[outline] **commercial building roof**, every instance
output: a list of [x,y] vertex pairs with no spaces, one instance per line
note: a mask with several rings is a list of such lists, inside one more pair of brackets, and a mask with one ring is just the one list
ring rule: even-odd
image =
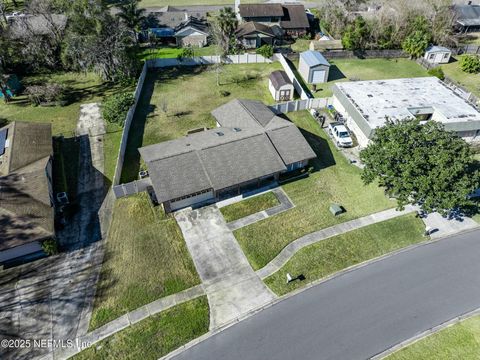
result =
[[329,62],[327,60],[320,52],[316,51],[308,50],[309,51],[305,51],[300,54],[300,58],[310,67],[314,67],[320,65],[330,66]]
[[286,170],[286,165],[296,162],[314,158],[315,154],[296,126],[292,123],[275,115],[269,108],[260,102],[248,100],[234,100],[216,109],[212,113],[220,126],[209,130],[190,134],[182,138],[140,148],[139,152],[147,164],[154,189],[160,203],[210,189],[219,190],[245,182]]
[[288,77],[285,71],[280,70],[276,70],[270,74],[269,78],[272,83],[272,84],[276,90],[280,89],[282,86],[292,84],[291,80]]
[[333,87],[334,93],[340,91],[364,118],[370,129],[383,126],[387,118],[399,120],[410,118],[420,113],[432,113],[434,119],[444,124],[447,129],[459,131],[465,130],[480,129],[480,112],[436,77],[424,77],[422,78],[413,78],[336,83]]

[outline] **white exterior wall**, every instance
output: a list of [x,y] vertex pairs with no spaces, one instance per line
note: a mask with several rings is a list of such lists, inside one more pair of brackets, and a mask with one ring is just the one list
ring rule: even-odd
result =
[[269,79],[269,89],[272,96],[275,100],[276,101],[280,101],[280,91],[286,90],[290,90],[290,98],[286,100],[282,100],[285,101],[293,100],[294,90],[293,84],[288,84],[281,87],[277,90],[273,85],[271,81]]
[[474,130],[470,131],[465,131],[457,132],[457,135],[463,139],[467,142],[472,143],[480,143],[480,131]]
[[[450,59],[451,53],[452,52],[436,52],[430,53],[432,52],[426,52],[424,56],[424,59],[431,63],[437,64],[448,63]],[[434,55],[432,59],[431,57],[432,53]],[[445,54],[449,55],[445,58]]]
[[299,64],[298,71],[301,76],[306,83],[309,83],[309,79],[310,67],[304,62],[302,57],[300,57],[299,60]]
[[346,120],[346,124],[349,130],[353,132],[355,136],[360,147],[363,148],[369,144],[370,140],[358,126],[351,116],[347,112],[336,96],[333,96],[333,102],[332,104],[337,111],[343,115]]

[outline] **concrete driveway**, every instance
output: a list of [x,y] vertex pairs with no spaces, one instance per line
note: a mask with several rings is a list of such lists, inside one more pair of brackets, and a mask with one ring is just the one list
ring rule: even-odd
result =
[[239,317],[272,301],[275,297],[254,272],[219,210],[215,205],[193,210],[187,209],[175,213],[175,217],[181,229],[187,245],[208,297],[210,308],[210,329],[221,326]]

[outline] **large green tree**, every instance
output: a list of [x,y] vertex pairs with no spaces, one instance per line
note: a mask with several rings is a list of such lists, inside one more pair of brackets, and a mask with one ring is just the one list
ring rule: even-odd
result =
[[117,15],[125,24],[126,26],[137,34],[141,29],[143,23],[146,19],[144,15],[146,9],[138,8],[139,0],[130,0],[129,1],[119,6],[120,11]]
[[357,16],[352,24],[348,25],[342,37],[342,43],[345,49],[350,50],[364,50],[366,46],[370,34],[370,30],[368,25],[363,17]]
[[376,130],[371,143],[360,154],[361,159],[365,166],[362,177],[366,185],[376,181],[383,187],[388,195],[398,200],[398,206],[401,210],[406,204],[419,204],[425,212],[437,211],[444,213],[454,208],[465,209],[474,204],[467,197],[479,187],[480,179],[479,171],[475,169],[472,151],[469,145],[454,133],[445,130],[442,124],[434,121],[424,123],[414,118],[401,121],[388,121],[385,126]]

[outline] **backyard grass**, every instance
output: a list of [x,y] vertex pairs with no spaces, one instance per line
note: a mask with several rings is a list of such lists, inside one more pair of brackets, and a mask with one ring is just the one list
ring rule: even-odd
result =
[[86,349],[72,358],[77,360],[106,359],[132,359],[155,360],[167,354],[194,339],[208,332],[209,326],[209,308],[207,298],[204,296],[181,304],[145,319]]
[[140,165],[140,158],[137,148],[144,146],[181,137],[187,134],[188,130],[205,127],[215,127],[215,121],[210,112],[219,106],[236,98],[256,99],[270,104],[275,103],[268,89],[268,77],[273,70],[281,69],[281,65],[277,62],[270,64],[259,64],[227,65],[223,66],[220,76],[220,87],[216,82],[216,73],[212,67],[188,67],[170,68],[148,73],[130,131],[122,177],[122,182],[127,182],[136,179]]
[[446,76],[450,78],[456,82],[460,85],[463,86],[473,93],[478,97],[480,97],[480,74],[470,74],[462,71],[460,67],[461,55],[454,59],[458,61],[453,61],[448,64],[445,64],[441,66]]
[[477,360],[480,356],[480,316],[475,316],[440,331],[394,353],[386,358],[388,360],[448,360],[452,359],[471,360]]
[[309,48],[310,42],[313,40],[305,39],[297,39],[291,46],[292,50],[295,52],[303,52],[309,50]]
[[[289,292],[305,286],[310,283],[346,268],[421,241],[426,240],[423,235],[424,227],[423,222],[413,214],[409,214],[397,218],[378,223],[321,241],[300,250],[278,271],[265,280],[266,284],[278,295],[283,295]],[[305,280],[297,280],[287,284],[285,280],[287,272],[294,277],[303,275]]]
[[[144,49],[140,52],[139,52],[138,56],[140,60],[144,60],[160,58],[177,58],[178,55],[180,55],[183,49],[176,47],[163,47],[159,48],[154,48]],[[216,51],[216,47],[214,45],[210,45],[202,48],[194,48],[194,56],[200,56],[215,55]]]
[[[356,59],[334,59],[329,61],[331,65],[328,82],[324,84],[317,84],[317,92],[313,92],[315,97],[328,97],[332,96],[332,92],[331,87],[334,83],[342,81],[361,80],[392,79],[400,78],[419,77],[429,76],[426,71],[422,66],[411,60],[402,58],[396,59]],[[298,69],[298,62],[295,62],[295,65]]]
[[240,202],[236,203],[220,208],[220,210],[227,223],[234,221],[255,213],[261,211],[265,210],[280,204],[275,194],[271,192],[267,192],[267,193],[252,197],[244,200]]
[[110,185],[113,180],[118,155],[121,141],[123,128],[117,124],[106,122],[106,133],[104,136],[104,174],[110,183],[108,186]]
[[[313,171],[309,177],[285,184],[282,187],[296,206],[292,209],[235,231],[235,235],[251,264],[256,269],[262,268],[270,261],[289,243],[304,235],[336,224],[390,208],[395,207],[395,202],[386,198],[383,190],[375,184],[365,186],[360,176],[361,170],[348,162],[344,156],[337,150],[328,137],[307,111],[289,113],[289,118],[298,126],[316,153],[318,158],[312,161]],[[346,209],[345,213],[335,217],[330,213],[329,206],[333,203],[339,203]]]
[[106,251],[96,295],[90,328],[94,329],[128,312],[157,299],[183,290],[196,285],[200,282],[178,226],[173,218],[164,214],[160,207],[151,207],[147,193],[142,193],[137,195],[117,200],[114,207],[113,219],[105,245]]

